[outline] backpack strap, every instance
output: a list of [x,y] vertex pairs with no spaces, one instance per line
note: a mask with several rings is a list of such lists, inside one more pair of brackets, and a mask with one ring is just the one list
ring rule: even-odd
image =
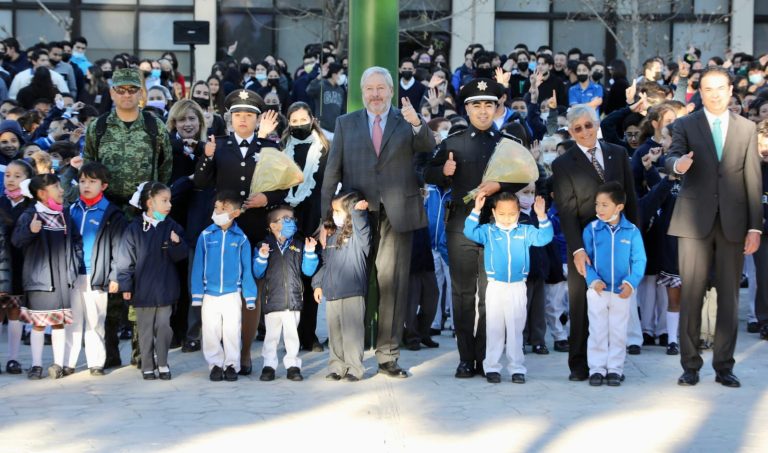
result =
[[151,180],[156,181],[156,173],[159,178],[159,168],[160,164],[158,161],[158,131],[156,119],[154,115],[145,110],[141,110],[145,127],[145,130],[150,137],[152,150],[152,163]]
[[101,141],[106,131],[107,121],[110,112],[106,112],[98,117],[96,120],[95,131],[95,136],[96,144],[95,142],[96,155],[96,159],[98,162],[98,154],[100,146]]

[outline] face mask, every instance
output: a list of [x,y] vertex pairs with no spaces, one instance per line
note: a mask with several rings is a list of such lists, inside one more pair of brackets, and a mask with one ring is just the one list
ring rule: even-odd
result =
[[577,77],[578,82],[581,83],[585,82],[588,80],[589,76],[588,74],[578,74]]
[[744,67],[739,68],[738,73],[740,75],[747,75],[748,69],[748,67],[746,66],[742,66]]
[[519,114],[520,118],[525,119],[527,116],[527,111],[525,110],[521,110],[516,112]]
[[62,61],[67,62],[69,62],[72,56],[72,54],[67,53],[63,53],[62,56]]
[[143,76],[146,78],[150,78],[152,74],[152,72],[150,71],[142,71]]
[[266,105],[265,110],[270,111],[279,112],[279,105],[274,105],[274,104],[272,105]]
[[522,195],[518,196],[519,204],[521,210],[526,210],[530,209],[534,202],[534,197],[533,195],[529,195],[525,194],[527,195]]
[[278,87],[279,85],[279,78],[269,78],[268,81],[268,85],[271,87]]
[[47,202],[46,200],[46,205],[52,210],[59,212],[63,212],[63,204],[60,204],[57,202],[52,198],[48,198]]
[[52,166],[53,170],[58,170],[60,165],[60,161],[57,159],[52,159]]
[[83,52],[75,51],[72,52],[72,57],[77,58],[82,58],[86,55]]
[[662,78],[662,73],[659,71],[658,71],[653,74],[653,76],[655,81],[661,80]]
[[155,220],[159,221],[163,221],[166,218],[167,214],[163,214],[153,210],[153,212],[152,216]]
[[527,62],[518,62],[517,65],[518,69],[520,72],[524,72],[528,70],[529,68],[529,63]]
[[22,191],[19,187],[19,189],[12,190],[4,189],[4,192],[7,197],[11,199],[16,199],[22,196]]
[[262,73],[259,73],[255,74],[255,79],[260,82],[265,80],[267,79],[267,75]]
[[161,71],[161,78],[165,79],[169,79],[171,76],[171,72],[169,71]]
[[103,77],[108,80],[109,79],[111,79],[113,74],[113,71],[103,71]]
[[441,139],[441,140],[445,140],[448,136],[448,130],[439,130],[438,133]]
[[598,219],[606,223],[611,223],[618,219],[619,215],[617,212],[616,214],[612,215],[609,219],[605,220],[601,218],[599,217],[601,216],[597,216]]
[[341,228],[345,225],[346,215],[342,213],[338,214],[334,213],[332,217],[333,217],[333,221],[337,228]]
[[191,98],[204,110],[207,110],[210,104],[210,103],[209,99],[202,98],[196,97]]
[[165,101],[157,100],[151,100],[147,102],[147,106],[150,107],[156,108],[160,110],[165,110],[166,105]]
[[599,71],[597,71],[592,73],[592,78],[595,82],[599,82],[603,77],[603,73]]
[[305,65],[304,66],[304,71],[308,74],[313,70],[315,65],[313,64],[307,64]]
[[221,214],[219,214],[213,213],[211,217],[212,221],[218,226],[223,226],[229,223],[230,221],[229,214],[225,212]]
[[4,53],[6,52],[0,52],[0,60],[3,60],[4,59],[6,54]]
[[338,85],[342,85],[346,84],[347,78],[348,77],[344,74],[340,74],[338,78]]
[[542,162],[545,164],[550,165],[558,156],[557,152],[553,152],[549,151],[551,152],[544,152],[542,155]]
[[754,85],[762,83],[764,79],[764,76],[760,74],[753,74],[748,76],[749,83]]
[[542,112],[540,113],[540,117],[542,120],[542,121],[546,122],[549,116],[550,112],[548,111],[544,112]]
[[311,123],[309,123],[304,125],[292,126],[289,127],[289,132],[291,136],[299,140],[305,140],[311,135],[312,131],[312,127]]
[[280,234],[283,237],[287,239],[291,239],[297,231],[297,226],[294,220],[290,220],[284,219],[282,222],[282,228]]
[[698,90],[700,85],[699,81],[695,81],[691,83],[691,88],[694,90]]
[[159,78],[161,75],[161,70],[159,69],[152,69],[151,72],[151,77],[155,78]]
[[412,79],[413,75],[413,71],[401,71],[400,75],[405,81],[409,81]]

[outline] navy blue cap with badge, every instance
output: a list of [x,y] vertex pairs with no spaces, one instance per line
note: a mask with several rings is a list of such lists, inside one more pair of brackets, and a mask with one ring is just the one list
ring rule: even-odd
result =
[[253,91],[245,89],[239,89],[230,93],[225,100],[225,108],[233,113],[238,112],[251,112],[257,114],[262,113],[265,109],[265,105],[262,97]]
[[504,95],[504,88],[502,85],[491,79],[483,78],[477,78],[464,85],[460,92],[460,97],[463,101],[464,104],[481,101],[488,101],[497,102]]

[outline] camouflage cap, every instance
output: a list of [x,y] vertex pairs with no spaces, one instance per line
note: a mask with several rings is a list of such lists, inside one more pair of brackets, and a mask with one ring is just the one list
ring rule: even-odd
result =
[[112,86],[133,86],[141,88],[142,86],[141,77],[138,69],[128,68],[122,68],[114,71],[112,78]]

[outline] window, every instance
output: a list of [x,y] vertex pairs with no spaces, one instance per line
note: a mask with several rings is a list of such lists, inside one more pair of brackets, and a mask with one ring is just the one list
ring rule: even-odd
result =
[[[65,39],[65,30],[48,14],[41,10],[16,10],[16,37],[22,46],[26,48],[42,41],[47,42]],[[69,14],[66,11],[56,10],[55,14],[65,20],[69,18]]]
[[[274,50],[275,23],[273,14],[221,13],[218,17],[218,34],[217,39],[218,47],[225,47],[237,40],[238,44],[234,57],[239,60],[246,55],[253,61],[258,61]],[[302,49],[304,43],[301,43]]]
[[545,20],[514,20],[500,19],[496,21],[494,44],[494,48],[497,52],[507,54],[513,50],[515,45],[519,43],[523,43],[527,45],[530,50],[534,51],[541,45],[549,43],[549,22]]
[[511,12],[549,12],[550,0],[496,0],[496,11]]
[[[727,39],[722,39],[728,36],[729,31],[727,24],[689,23],[674,23],[673,40],[673,55],[683,55],[690,44],[702,50],[701,60],[706,61],[713,56],[720,56],[724,55],[727,45]],[[721,37],[717,39],[712,39],[712,37]]]
[[111,58],[116,54],[120,52],[134,53],[135,17],[134,12],[108,11],[81,11],[81,33],[89,40],[89,47],[87,52],[90,62],[100,58]]
[[605,39],[606,31],[603,25],[597,21],[569,21],[557,20],[553,22],[553,50],[566,52],[570,49],[576,47],[587,53],[591,53],[597,56],[601,59],[605,52]]
[[173,45],[173,22],[179,20],[193,20],[194,15],[190,13],[165,13],[143,12],[139,16],[139,48],[145,50],[157,50],[166,51],[171,50],[176,51],[189,49],[188,45]]

